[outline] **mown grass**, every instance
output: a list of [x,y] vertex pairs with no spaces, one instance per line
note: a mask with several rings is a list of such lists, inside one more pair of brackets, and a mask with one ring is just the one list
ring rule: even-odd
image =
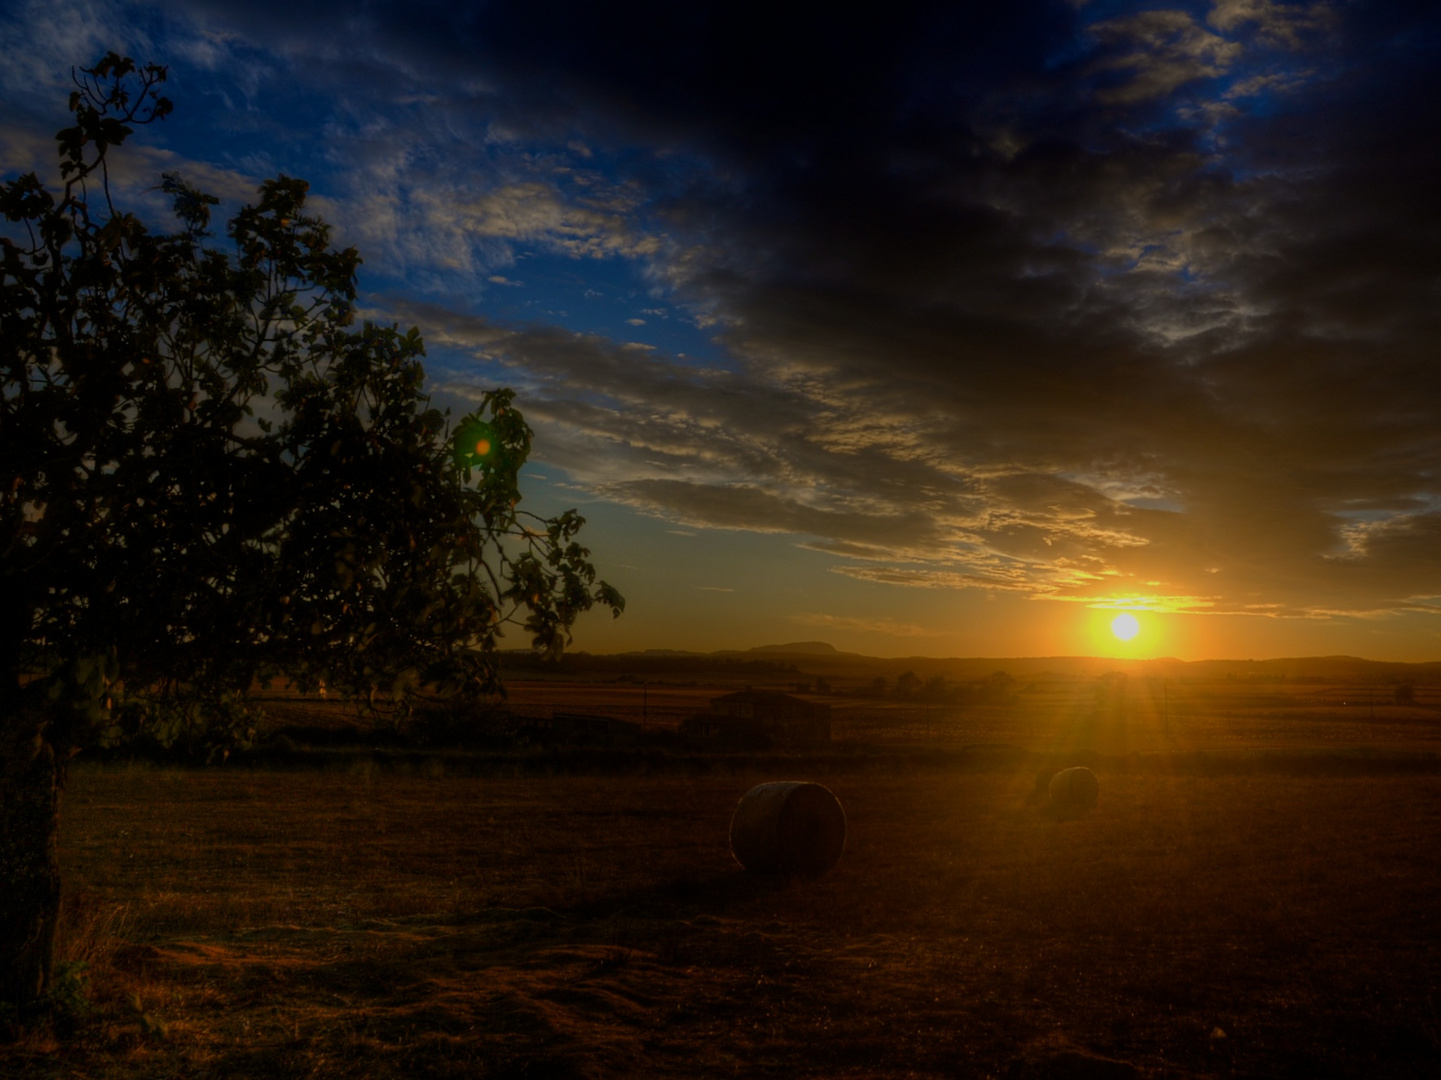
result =
[[[1374,747],[1441,751],[1441,698],[1432,686],[1415,687],[1411,704],[1397,704],[1392,686],[1356,682],[1312,683],[1054,677],[1020,682],[1002,699],[966,703],[871,697],[854,693],[805,695],[831,706],[833,736],[838,742],[883,748],[906,747],[956,748],[975,744],[1008,744],[1030,749],[1093,747],[1115,754],[1171,751]],[[648,732],[672,730],[688,715],[706,711],[710,699],[734,689],[733,685],[653,684],[644,689],[632,683],[517,682],[501,705],[522,717],[547,717],[557,711],[589,713],[646,723]],[[258,696],[273,731],[296,725],[312,736],[324,730],[364,743],[371,735],[352,707],[341,701],[280,690]],[[790,689],[779,681],[772,689]]]
[[857,770],[828,778],[849,814],[849,847],[837,870],[816,882],[766,882],[742,873],[727,852],[728,817],[742,793],[775,772],[632,776],[446,777],[89,766],[75,769],[63,817],[68,959],[87,961],[94,1013],[67,1036],[41,1030],[0,1051],[0,1071],[38,1077],[981,1076],[1428,1076],[1441,1064],[1441,776],[1103,773],[1100,804],[1083,817],[1058,818],[1032,802],[1033,771]]

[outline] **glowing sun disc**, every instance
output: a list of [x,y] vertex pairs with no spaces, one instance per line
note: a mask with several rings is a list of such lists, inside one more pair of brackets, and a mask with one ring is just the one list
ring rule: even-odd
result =
[[1129,641],[1136,636],[1140,629],[1139,622],[1133,614],[1123,613],[1115,617],[1111,623],[1111,630],[1114,636],[1123,641]]

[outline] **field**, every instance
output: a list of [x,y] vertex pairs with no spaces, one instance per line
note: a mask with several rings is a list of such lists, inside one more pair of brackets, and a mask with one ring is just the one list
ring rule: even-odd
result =
[[[1003,702],[953,707],[836,697],[834,756],[678,760],[607,773],[506,770],[460,776],[445,758],[401,771],[358,753],[341,769],[179,769],[143,763],[76,766],[67,796],[62,839],[68,894],[63,958],[87,963],[91,1014],[0,1047],[0,1072],[35,1077],[543,1077],[682,1076],[1008,1077],[1435,1076],[1441,1061],[1441,713],[1426,686],[1404,707],[1370,684],[1119,683],[1115,680],[1032,680]],[[728,820],[738,798],[758,781],[791,777],[798,764],[837,793],[849,816],[848,848],[838,868],[818,881],[767,881],[742,872],[727,851]],[[648,721],[661,725],[714,691],[703,687],[563,686],[517,685],[515,709],[578,708],[628,717],[642,692]],[[1035,799],[1036,764],[1068,756],[1093,758],[1103,786],[1097,807],[1079,816],[1056,815]],[[968,756],[961,749],[1000,746],[1012,754]]]

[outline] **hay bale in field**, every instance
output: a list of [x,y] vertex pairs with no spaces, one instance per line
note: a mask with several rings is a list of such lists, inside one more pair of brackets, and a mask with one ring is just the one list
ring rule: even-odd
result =
[[1095,774],[1087,767],[1074,767],[1057,772],[1051,779],[1048,788],[1051,805],[1058,808],[1073,810],[1089,807],[1095,804],[1099,793],[1099,784]]
[[730,838],[732,852],[739,863],[751,872],[819,877],[836,865],[845,846],[846,822],[844,811],[835,795],[822,785],[808,782],[789,781],[764,783],[753,788],[741,799],[732,820]]

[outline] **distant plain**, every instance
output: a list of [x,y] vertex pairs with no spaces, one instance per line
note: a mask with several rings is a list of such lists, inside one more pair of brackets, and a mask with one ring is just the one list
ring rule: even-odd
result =
[[[1023,672],[988,701],[960,674],[936,701],[866,694],[874,673],[827,670],[828,695],[803,663],[768,680],[833,705],[833,745],[746,753],[611,751],[586,768],[586,749],[384,757],[363,746],[290,766],[184,768],[136,760],[74,766],[62,821],[67,894],[64,960],[85,962],[93,1011],[70,1031],[39,1031],[0,1051],[0,1069],[27,1076],[936,1076],[1436,1076],[1441,1057],[1441,685],[1340,674],[1330,680]],[[818,881],[757,880],[734,864],[725,839],[735,802],[756,782],[796,778],[825,782],[846,807],[850,837],[839,867]],[[616,678],[514,678],[508,707],[518,714],[580,711],[633,719],[664,732],[738,681],[651,675]],[[1102,796],[1088,815],[1055,815],[1035,796],[1038,773],[1066,760],[1094,762]],[[345,705],[277,691],[269,702],[276,723],[312,728],[347,723]]]

